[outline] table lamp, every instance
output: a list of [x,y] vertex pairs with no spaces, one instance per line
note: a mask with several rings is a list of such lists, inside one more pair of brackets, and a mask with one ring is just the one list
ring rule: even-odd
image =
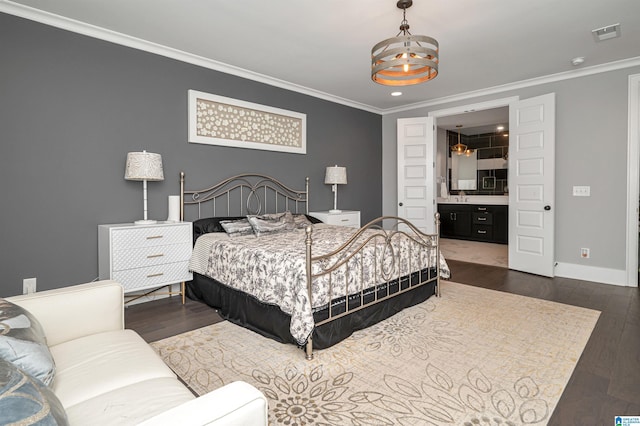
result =
[[334,195],[334,208],[328,212],[330,213],[341,213],[341,210],[337,209],[337,185],[342,184],[347,184],[347,178],[346,167],[341,167],[337,166],[332,166],[326,167],[325,181],[323,182],[326,184],[331,184]]
[[148,220],[147,213],[147,181],[160,181],[164,180],[162,158],[160,154],[144,152],[128,152],[125,173],[125,180],[143,181],[143,193],[144,219],[133,222],[137,225],[152,224],[158,222],[155,220]]

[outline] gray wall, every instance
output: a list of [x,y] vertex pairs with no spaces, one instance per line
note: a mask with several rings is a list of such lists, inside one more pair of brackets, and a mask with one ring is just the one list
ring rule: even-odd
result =
[[[397,118],[426,116],[431,111],[514,96],[524,99],[552,92],[556,92],[556,122],[555,247],[556,261],[560,262],[621,270],[625,270],[626,230],[627,152],[627,129],[628,75],[640,73],[640,66],[567,80],[461,101],[387,115],[383,116],[383,214],[393,214],[396,210],[396,122]],[[572,196],[573,185],[591,185],[591,197],[585,198]],[[591,258],[581,259],[578,252],[581,247],[591,248]]]
[[[293,187],[303,188],[306,175],[311,179],[311,210],[331,209],[333,197],[329,186],[323,184],[325,166],[337,164],[347,167],[349,184],[339,187],[340,208],[361,210],[363,223],[381,215],[382,202],[381,153],[382,118],[378,115],[76,34],[0,13],[0,180],[3,184],[3,200],[1,209],[0,297],[22,293],[22,278],[36,277],[39,291],[92,280],[97,277],[97,224],[129,222],[142,218],[142,183],[123,180],[126,152],[145,149],[163,155],[165,181],[148,183],[150,219],[167,219],[167,196],[179,192],[178,172],[187,171],[188,188],[197,188],[241,172],[257,172],[270,175]],[[307,154],[303,155],[187,143],[187,89],[196,90],[307,114]]]

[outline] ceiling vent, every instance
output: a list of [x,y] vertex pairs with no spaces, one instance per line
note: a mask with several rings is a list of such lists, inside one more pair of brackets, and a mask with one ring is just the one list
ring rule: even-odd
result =
[[615,24],[596,29],[592,30],[592,33],[596,41],[598,42],[620,37],[621,35],[621,26],[619,22]]

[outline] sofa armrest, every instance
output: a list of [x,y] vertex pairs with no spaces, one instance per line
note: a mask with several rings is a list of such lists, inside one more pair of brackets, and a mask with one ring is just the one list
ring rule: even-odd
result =
[[139,426],[170,425],[193,426],[207,425],[224,426],[246,425],[257,426],[267,426],[268,422],[267,408],[268,404],[266,398],[258,389],[247,383],[240,381],[236,381],[169,410],[145,421]]
[[70,286],[7,298],[10,301],[24,308],[35,316],[42,325],[49,346],[51,346],[81,337],[107,331],[120,330],[124,329],[124,305],[123,288],[119,283],[108,280]]

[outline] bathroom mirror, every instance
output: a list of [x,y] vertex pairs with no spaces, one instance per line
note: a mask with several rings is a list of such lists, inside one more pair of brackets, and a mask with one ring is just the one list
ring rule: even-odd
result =
[[467,156],[466,154],[458,155],[454,153],[451,154],[451,184],[450,186],[452,190],[477,190],[477,150]]

